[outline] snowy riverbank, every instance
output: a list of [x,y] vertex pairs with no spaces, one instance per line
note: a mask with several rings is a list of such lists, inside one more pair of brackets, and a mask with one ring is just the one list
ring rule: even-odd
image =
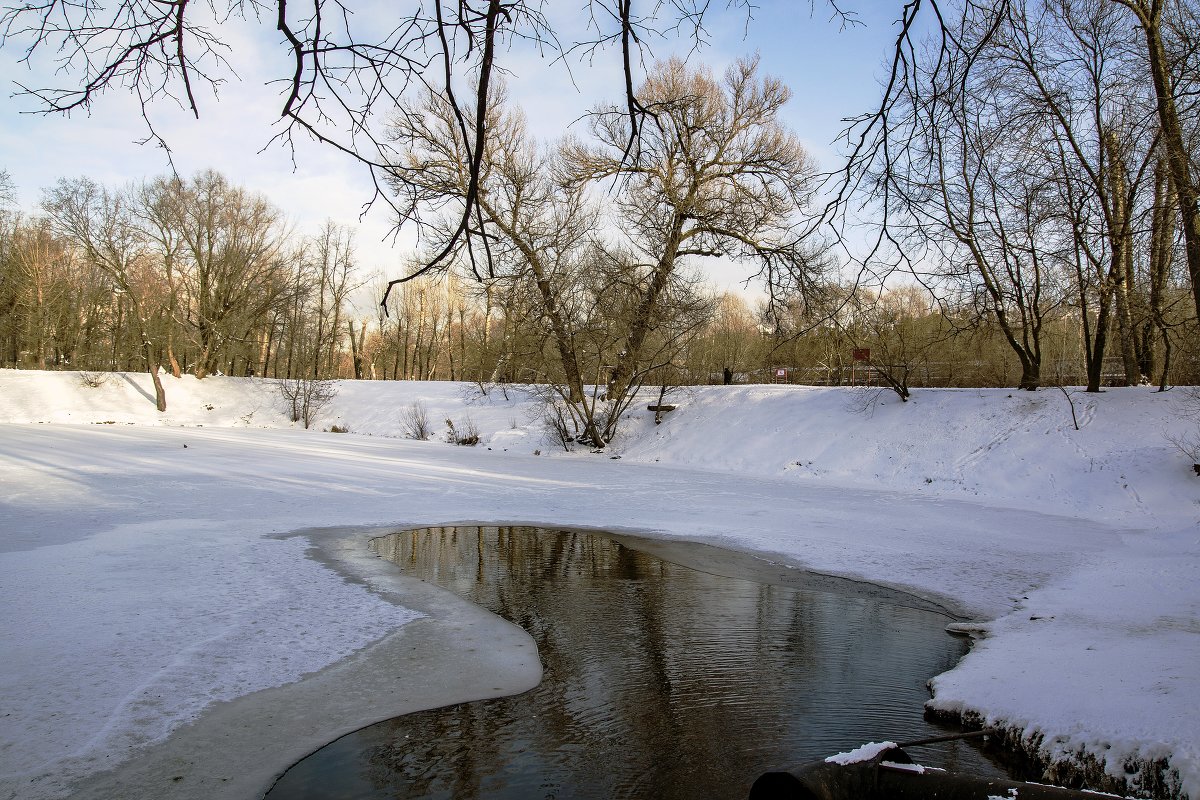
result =
[[[155,413],[145,375],[114,376],[97,388],[82,385],[77,374],[0,371],[0,528],[1,646],[9,656],[0,677],[0,797],[55,797],[117,781],[127,797],[255,796],[286,764],[340,733],[401,711],[517,690],[538,677],[535,661],[515,657],[522,635],[396,577],[360,551],[367,534],[348,528],[481,521],[593,527],[704,542],[769,554],[817,571],[861,579],[920,595],[986,623],[987,635],[957,669],[936,679],[935,708],[1019,730],[1051,759],[1101,762],[1114,779],[1137,774],[1126,765],[1158,762],[1193,800],[1200,792],[1200,480],[1163,434],[1185,430],[1176,394],[1133,388],[1073,397],[1081,429],[1075,431],[1066,397],[1055,389],[1031,394],[1000,390],[924,390],[908,404],[847,390],[788,387],[708,387],[676,393],[677,408],[657,427],[643,410],[605,455],[563,453],[544,440],[534,403],[519,389],[481,395],[467,384],[346,382],[317,427],[347,427],[349,434],[296,430],[281,413],[271,382],[251,379],[166,379],[168,412]],[[436,437],[470,419],[482,436],[477,448],[403,439],[403,414],[423,402]],[[374,693],[357,691],[363,676],[404,657],[406,681]],[[506,636],[512,648],[470,648],[483,636]]]

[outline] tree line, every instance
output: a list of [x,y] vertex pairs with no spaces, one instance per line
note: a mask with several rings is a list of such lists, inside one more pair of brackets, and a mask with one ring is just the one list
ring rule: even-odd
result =
[[1033,389],[1045,383],[1046,334],[1055,320],[1074,319],[1079,329],[1088,391],[1101,389],[1110,355],[1119,359],[1124,382],[1167,382],[1173,357],[1188,358],[1187,375],[1194,374],[1196,316],[1200,309],[1200,201],[1196,181],[1199,5],[1187,0],[1009,0],[995,4],[964,0],[931,45],[905,55],[904,70],[894,76],[879,122],[885,148],[862,151],[856,175],[883,213],[882,226],[898,254],[895,265],[919,279],[934,295],[960,305],[968,303],[1001,332],[1021,366],[1020,388]]
[[357,285],[352,232],[329,222],[314,234],[299,236],[288,230],[281,211],[263,196],[234,185],[218,173],[206,170],[187,180],[168,176],[120,188],[106,187],[86,178],[64,178],[45,190],[39,214],[23,214],[11,208],[0,213],[0,364],[55,369],[148,371],[154,377],[158,407],[164,410],[166,397],[158,374],[267,374],[284,377],[324,375],[340,367],[348,295]]
[[[271,202],[209,171],[184,181],[164,177],[118,191],[79,178],[61,181],[45,193],[47,208],[41,213],[20,213],[10,202],[0,213],[0,366],[83,371],[146,370],[151,363],[171,374],[468,381],[484,384],[562,382],[560,359],[534,289],[511,279],[479,284],[468,274],[431,275],[397,286],[384,309],[372,304],[385,290],[381,276],[368,276],[355,258],[352,232],[329,223],[310,236],[288,231]],[[723,382],[727,368],[736,382],[783,382],[828,385],[878,383],[890,375],[910,386],[1016,386],[1022,370],[999,326],[971,304],[952,306],[915,283],[881,291],[848,283],[823,286],[822,305],[770,303],[708,288],[695,274],[682,277],[671,316],[656,334],[678,346],[645,379],[670,386]],[[1085,331],[1078,317],[1062,306],[1048,317],[1043,332],[1046,384],[1075,385],[1086,383]],[[589,340],[590,386],[599,383],[595,371],[621,339],[613,332],[620,320],[598,313],[580,317],[578,341]],[[1180,337],[1170,378],[1176,383],[1197,383],[1197,346]],[[1108,357],[1105,384],[1127,382],[1120,358]],[[167,225],[167,202],[198,204]],[[1172,308],[1186,308],[1186,286],[1175,280]],[[854,361],[854,351],[869,350],[870,361]]]

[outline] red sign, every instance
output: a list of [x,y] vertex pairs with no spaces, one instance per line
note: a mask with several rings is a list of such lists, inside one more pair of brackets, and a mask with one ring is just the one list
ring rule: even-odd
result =
[[779,378],[786,378],[786,368],[778,368],[775,372],[775,376]]
[[852,352],[853,361],[869,361],[871,356],[871,352],[869,348],[855,348]]

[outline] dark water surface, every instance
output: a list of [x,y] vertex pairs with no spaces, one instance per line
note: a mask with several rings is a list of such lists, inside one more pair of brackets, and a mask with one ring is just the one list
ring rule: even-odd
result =
[[[266,798],[743,798],[761,772],[814,760],[873,741],[913,741],[947,732],[922,720],[927,679],[954,666],[966,646],[944,632],[948,616],[874,599],[807,590],[773,582],[725,577],[664,560],[636,548],[640,540],[584,532],[515,527],[460,527],[406,531],[374,540],[372,547],[407,573],[439,585],[522,626],[535,638],[544,667],[543,683],[524,695],[416,713],[373,725],[335,741],[289,769]],[[911,751],[926,764],[994,776],[1004,774],[968,742],[952,742]],[[726,574],[743,574],[732,556]]]

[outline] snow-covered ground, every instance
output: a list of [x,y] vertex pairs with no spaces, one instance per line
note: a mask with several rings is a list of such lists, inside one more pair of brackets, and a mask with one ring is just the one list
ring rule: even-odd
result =
[[[165,378],[169,409],[159,416],[146,375],[115,375],[98,388],[83,385],[77,373],[0,372],[0,797],[254,797],[288,764],[341,733],[404,711],[518,691],[539,680],[539,665],[523,632],[424,585],[403,578],[365,550],[372,529],[458,522],[521,522],[598,528],[733,547],[818,572],[866,581],[938,602],[980,623],[984,635],[960,666],[936,679],[934,707],[1017,729],[1055,759],[1100,762],[1113,777],[1126,776],[1126,764],[1164,760],[1183,794],[1200,799],[1200,480],[1167,438],[1197,425],[1181,414],[1183,393],[1134,388],[1072,395],[1082,429],[1075,431],[1066,397],[1060,391],[919,390],[908,404],[854,390],[761,386],[682,389],[661,426],[640,410],[605,454],[565,454],[546,440],[533,401],[519,388],[482,394],[468,383],[343,382],[329,410],[309,432],[288,423],[269,380]],[[440,442],[404,439],[404,419],[420,400]],[[446,418],[482,434],[476,448],[445,444]]]

